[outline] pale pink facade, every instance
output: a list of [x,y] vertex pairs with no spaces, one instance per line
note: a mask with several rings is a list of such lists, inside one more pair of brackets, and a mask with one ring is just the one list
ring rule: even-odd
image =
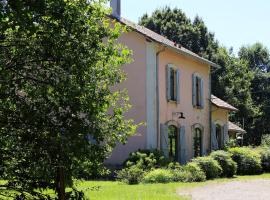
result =
[[[162,45],[150,40],[146,37],[138,32],[133,31],[123,35],[119,38],[119,42],[125,45],[133,51],[133,62],[125,66],[124,69],[127,75],[127,80],[118,87],[127,89],[132,107],[128,113],[127,118],[134,119],[136,123],[144,123],[145,125],[140,126],[135,135],[129,138],[125,145],[120,144],[113,150],[112,154],[105,162],[114,165],[120,164],[128,157],[129,153],[133,152],[139,149],[162,149],[161,140],[161,125],[166,125],[173,124],[179,129],[185,127],[185,135],[186,151],[185,160],[190,160],[193,156],[193,139],[192,126],[199,124],[203,127],[202,146],[203,144],[203,154],[210,153],[210,105],[209,101],[210,97],[210,65],[199,61],[189,56],[181,54],[171,48],[166,48]],[[173,64],[180,72],[180,102],[178,103],[166,100],[166,68],[168,64]],[[203,97],[205,104],[203,109],[194,108],[192,104],[192,74],[199,74],[204,81],[204,87]],[[186,119],[179,119],[175,112],[182,112]],[[156,82],[158,75],[158,84]],[[159,69],[157,74],[157,68]]]
[[[125,19],[121,18],[121,0],[112,0],[111,5],[113,9],[113,16],[110,18],[119,22],[129,27],[132,31],[122,35],[119,39],[119,43],[123,44],[133,51],[133,62],[125,66],[124,69],[127,75],[127,80],[117,87],[121,89],[127,89],[132,108],[127,114],[127,119],[134,119],[136,123],[144,123],[138,129],[135,135],[130,137],[125,145],[119,143],[105,163],[113,165],[121,165],[131,152],[141,149],[158,149],[164,152],[164,155],[184,164],[195,156],[200,156],[207,155],[211,150],[221,148],[225,143],[228,136],[228,110],[235,110],[235,108],[215,96],[211,95],[211,83],[210,68],[218,65],[199,56],[162,36],[157,34],[146,28],[133,23]],[[222,141],[218,142],[221,137]]]

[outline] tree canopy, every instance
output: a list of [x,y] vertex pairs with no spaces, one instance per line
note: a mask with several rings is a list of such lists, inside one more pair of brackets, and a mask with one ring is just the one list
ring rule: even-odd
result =
[[103,7],[106,1],[84,0],[38,0],[24,1],[16,0],[14,1],[1,1],[0,8],[0,127],[1,177],[8,181],[4,186],[0,186],[0,195],[7,195],[6,191],[11,189],[27,199],[31,195],[38,199],[45,198],[37,189],[53,189],[58,192],[58,169],[63,167],[65,183],[69,186],[73,185],[72,178],[85,174],[89,176],[96,176],[101,168],[102,163],[117,142],[124,142],[134,131],[136,127],[131,120],[125,120],[124,115],[129,107],[127,94],[123,91],[112,91],[112,87],[126,79],[121,67],[130,61],[130,51],[122,45],[116,43],[117,38],[126,30],[120,24],[115,22],[113,28],[106,14],[110,12]]

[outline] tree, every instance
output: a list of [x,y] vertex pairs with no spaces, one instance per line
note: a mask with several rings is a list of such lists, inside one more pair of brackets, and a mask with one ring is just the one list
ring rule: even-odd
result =
[[239,54],[239,58],[246,61],[250,70],[252,70],[254,74],[254,78],[251,83],[251,88],[252,98],[255,103],[260,107],[261,115],[257,118],[254,119],[254,129],[251,136],[253,144],[260,144],[262,135],[264,134],[268,134],[270,130],[270,126],[269,122],[270,118],[270,100],[269,102],[270,94],[270,55],[269,50],[260,43],[256,43],[250,46],[244,46],[240,48]]
[[[219,69],[214,69],[212,73],[213,77],[216,79],[212,85],[212,92],[218,96],[222,97],[226,101],[238,108],[240,112],[232,113],[230,118],[234,121],[242,125],[243,119],[245,122],[245,129],[249,133],[253,132],[254,128],[254,119],[258,118],[261,115],[260,110],[260,106],[254,103],[251,92],[252,88],[252,82],[254,78],[254,73],[249,67],[247,62],[234,56],[234,55],[225,48],[219,48],[216,61],[220,67]],[[248,139],[246,143],[250,142],[249,138],[245,138]]]
[[206,26],[203,21],[200,17],[196,16],[193,22],[179,9],[172,9],[168,7],[163,8],[155,10],[151,16],[149,16],[146,14],[141,17],[139,24],[140,24],[150,29],[155,32],[164,36],[173,41],[194,52],[207,59],[213,60],[218,48],[218,42],[216,41],[213,33],[209,32]]
[[127,103],[128,99],[124,91],[112,91],[112,87],[125,80],[125,75],[122,71],[121,66],[130,60],[130,51],[125,47],[115,42],[125,28],[115,22],[113,28],[107,15],[109,11],[103,8],[106,1],[84,0],[30,0],[24,1],[16,0],[14,1],[1,1],[0,12],[1,18],[0,47],[0,151],[3,159],[1,165],[4,172],[3,178],[9,180],[7,184],[0,186],[0,195],[5,195],[7,190],[14,190],[23,197],[40,199],[45,198],[37,189],[54,189],[58,194],[58,199],[63,199],[63,187],[59,187],[58,183],[73,187],[72,177],[86,172],[89,176],[95,176],[103,161],[117,142],[124,142],[134,131],[136,127],[131,120],[126,120],[123,115],[129,107]]

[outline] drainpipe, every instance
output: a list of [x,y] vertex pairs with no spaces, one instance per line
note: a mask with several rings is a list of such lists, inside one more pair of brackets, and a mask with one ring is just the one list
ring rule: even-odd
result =
[[212,78],[211,73],[211,66],[210,66],[209,81],[209,98],[210,96],[209,101],[209,120],[210,136],[210,152],[212,152],[212,105],[211,98],[212,90],[211,81],[212,83],[211,78]]
[[165,46],[164,48],[156,53],[156,105],[157,109],[156,107],[157,113],[157,149],[159,150],[161,149],[160,140],[160,109],[159,92],[159,57],[160,53],[164,52],[166,48]]

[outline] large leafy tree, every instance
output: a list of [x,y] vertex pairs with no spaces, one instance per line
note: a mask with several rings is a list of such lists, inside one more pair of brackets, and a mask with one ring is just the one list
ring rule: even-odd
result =
[[260,107],[261,115],[253,120],[255,125],[253,132],[250,136],[250,140],[255,144],[259,144],[261,140],[261,136],[264,134],[269,134],[270,128],[269,119],[270,121],[270,61],[270,55],[269,50],[260,43],[256,43],[250,46],[244,46],[240,48],[239,54],[239,58],[246,61],[250,70],[252,70],[254,74],[254,78],[251,83],[251,89],[253,101]]
[[[255,74],[249,67],[247,61],[240,59],[232,54],[232,52],[228,51],[226,48],[220,47],[215,61],[219,64],[220,68],[212,70],[212,76],[214,80],[214,84],[212,86],[213,93],[227,101],[239,109],[239,112],[233,113],[230,115],[232,121],[240,123],[239,125],[245,124],[245,128],[249,133],[253,132],[255,124],[254,119],[258,118],[261,115],[260,110],[260,106],[254,103],[252,96],[252,82],[254,78]],[[249,142],[250,140],[245,141]]]
[[190,50],[208,59],[213,60],[217,51],[218,47],[218,42],[216,41],[213,33],[209,32],[206,26],[201,18],[197,16],[195,18],[193,21],[189,19],[181,9],[165,7],[162,9],[158,9],[153,12],[151,16],[149,16],[146,14],[142,16],[139,23],[144,26],[150,29],[159,34],[160,34]]
[[107,17],[108,12],[103,6],[107,1],[83,0],[17,0],[7,1],[1,1],[0,8],[0,124],[0,150],[1,156],[0,171],[4,172],[3,176],[8,182],[0,188],[0,195],[6,195],[7,190],[15,190],[23,196],[32,195],[39,199],[44,197],[36,189],[55,189],[60,200],[64,198],[60,186],[65,182],[69,186],[73,186],[72,177],[76,177],[80,174],[96,175],[103,161],[117,142],[125,142],[128,136],[134,132],[135,127],[132,121],[124,119],[124,114],[128,108],[126,92],[118,91],[112,92],[112,87],[124,80],[125,76],[120,67],[129,61],[130,51],[122,45],[117,45],[116,40],[125,29],[116,22],[113,27]]

